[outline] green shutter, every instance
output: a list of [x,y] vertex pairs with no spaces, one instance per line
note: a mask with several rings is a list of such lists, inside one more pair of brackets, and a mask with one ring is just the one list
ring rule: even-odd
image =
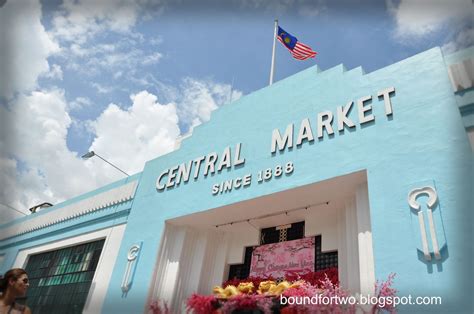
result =
[[26,269],[28,273],[30,281],[30,286],[28,290],[26,304],[31,308],[33,313],[38,314],[46,314],[82,313],[92,281],[105,240],[97,241],[53,251],[32,255],[29,257]]

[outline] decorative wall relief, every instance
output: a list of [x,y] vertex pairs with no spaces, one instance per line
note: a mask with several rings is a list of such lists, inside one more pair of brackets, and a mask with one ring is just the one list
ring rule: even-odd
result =
[[138,257],[141,249],[141,243],[137,244],[135,244],[131,246],[128,252],[127,257],[127,264],[125,272],[123,278],[121,286],[121,289],[124,294],[128,293],[130,289],[132,284],[136,266],[137,260]]
[[[432,261],[432,252],[436,260],[441,260],[439,237],[440,232],[438,230],[442,231],[441,216],[439,210],[436,211],[437,219],[435,219],[435,210],[438,206],[438,196],[436,190],[431,186],[424,186],[426,187],[416,188],[410,191],[408,195],[408,203],[413,213],[417,214],[418,220],[419,230],[421,238],[421,250],[426,261]],[[422,202],[416,199],[421,196],[427,196],[428,198],[426,201]],[[441,234],[442,245],[445,245],[444,233]],[[438,223],[434,222],[437,220]]]

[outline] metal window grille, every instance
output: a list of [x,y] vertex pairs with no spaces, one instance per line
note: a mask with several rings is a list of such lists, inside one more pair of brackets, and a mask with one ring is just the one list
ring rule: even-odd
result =
[[105,239],[97,241],[57,250],[33,255],[29,257],[26,268],[30,281],[30,286],[28,290],[26,303],[31,309],[33,313],[38,314],[49,313],[47,314],[82,313],[103,246]]
[[244,264],[230,265],[228,279],[232,279],[236,278],[240,279],[249,278],[251,260],[253,249],[253,247],[246,247],[245,253]]
[[324,252],[321,252],[322,243],[322,239],[321,235],[319,235],[315,237],[315,271],[323,270],[329,268],[334,267],[338,268],[338,253],[337,251],[322,253]]

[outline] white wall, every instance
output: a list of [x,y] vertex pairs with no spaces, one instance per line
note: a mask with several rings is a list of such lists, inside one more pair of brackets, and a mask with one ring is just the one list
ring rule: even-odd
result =
[[226,269],[226,260],[230,237],[224,232],[166,224],[161,247],[158,256],[158,261],[156,269],[155,284],[152,289],[149,302],[158,299],[165,301],[171,307],[173,312],[184,310],[186,298],[194,292],[205,294],[211,293],[213,286],[222,282]]
[[[165,301],[170,305],[173,312],[183,311],[185,299],[194,292],[205,294],[210,294],[214,285],[219,285],[227,276],[227,268],[229,264],[241,264],[244,260],[245,247],[258,245],[260,232],[250,224],[242,222],[213,229],[202,229],[195,227],[166,224],[158,257],[154,280],[155,284],[150,294],[150,301],[157,298]],[[341,285],[354,293],[371,293],[375,282],[374,267],[367,184],[365,183],[356,187],[353,195],[345,200],[339,200],[337,205],[331,206],[321,205],[287,216],[289,220],[298,221],[305,220],[305,236],[322,235],[322,252],[338,251],[339,256],[339,273]]]
[[338,212],[331,208],[323,206],[318,206],[317,208],[311,207],[308,208],[308,213],[305,219],[305,237],[309,237],[318,235],[322,235],[322,247],[321,249],[323,252],[334,251],[338,250],[338,230],[337,226],[338,220]]
[[245,252],[245,247],[256,246],[260,244],[259,238],[260,232],[254,228],[249,225],[241,226],[241,232],[230,232],[230,243],[229,248],[227,252],[227,264],[241,264],[244,262]]

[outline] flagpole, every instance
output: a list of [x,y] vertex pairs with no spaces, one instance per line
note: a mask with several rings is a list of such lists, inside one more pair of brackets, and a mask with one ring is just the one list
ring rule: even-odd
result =
[[230,91],[230,96],[229,103],[233,102],[232,101],[233,88],[234,82],[234,77],[232,77],[232,81]]
[[275,57],[276,43],[277,32],[278,26],[278,21],[279,20],[275,19],[274,24],[274,30],[273,47],[272,54],[271,67],[269,83],[269,85],[272,85],[273,81],[274,73]]

